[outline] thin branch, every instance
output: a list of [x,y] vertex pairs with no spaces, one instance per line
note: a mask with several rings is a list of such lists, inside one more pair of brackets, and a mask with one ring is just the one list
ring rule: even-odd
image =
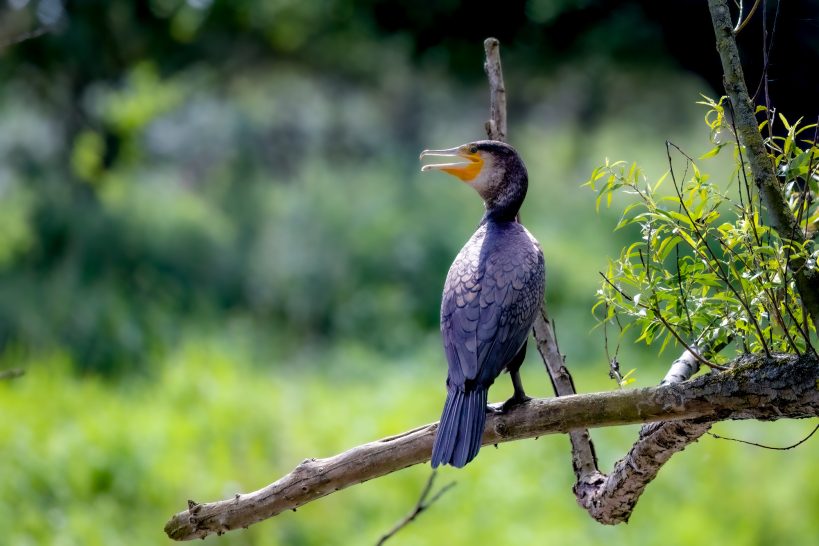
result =
[[[687,343],[676,331],[673,327],[663,316],[657,304],[650,306],[638,301],[636,305],[643,309],[650,311],[660,320],[665,327],[682,346],[700,363],[713,369],[724,370],[724,367],[713,363],[704,358]],[[605,281],[616,291],[630,302],[635,301],[631,297],[614,284],[604,273],[599,272]],[[766,353],[768,357],[771,355]]]
[[[771,225],[784,241],[792,234],[791,241],[800,246],[805,243],[804,235],[797,228],[796,219],[789,209],[775,175],[772,163],[767,153],[755,118],[753,105],[748,93],[731,22],[730,13],[725,0],[707,0],[715,33],[717,48],[722,62],[725,88],[733,107],[738,139],[747,151],[748,161],[756,186],[768,212]],[[819,275],[804,268],[804,257],[794,258],[788,265],[794,275],[796,285],[804,305],[816,328],[819,323]]]
[[[811,355],[776,355],[771,358],[757,355],[741,357],[731,371],[706,374],[685,383],[534,400],[505,414],[488,414],[483,439],[484,445],[537,437],[579,428],[689,419],[767,419],[819,417],[819,391],[815,388],[819,375],[819,361]],[[248,526],[345,488],[429,460],[437,424],[430,424],[411,430],[399,435],[362,445],[327,459],[307,459],[286,476],[262,489],[248,494],[238,494],[226,500],[203,504],[191,503],[187,509],[173,516],[164,528],[168,536],[177,540],[189,540]]]
[[[532,327],[537,347],[551,381],[556,396],[561,397],[575,395],[576,391],[572,377],[564,363],[564,358],[560,353],[554,329],[554,323],[549,317],[544,304]],[[579,483],[596,478],[599,474],[596,453],[587,427],[568,430],[572,451],[572,465],[576,478],[575,493]]]
[[755,13],[759,5],[761,0],[756,0],[751,9],[743,21],[742,14],[742,2],[740,2],[739,14],[738,18],[737,23],[734,29],[734,33],[737,34],[746,27]]
[[687,290],[683,288],[683,284],[679,252],[679,245],[675,245],[675,255],[677,274],[677,283],[680,296],[679,304],[683,309],[686,316],[688,327],[688,334],[693,336],[694,330],[693,324],[688,307],[688,301],[689,299]]
[[[564,364],[564,358],[560,353],[553,322],[549,318],[543,301],[541,311],[536,318],[533,328],[533,334],[556,396],[572,395],[576,393],[571,375]],[[507,136],[506,92],[501,68],[499,40],[488,37],[484,42],[486,60],[484,66],[490,89],[490,118],[485,125],[488,137],[495,140],[505,141]],[[598,475],[596,454],[588,430],[583,428],[568,431],[572,450],[572,464],[579,484],[581,480]],[[516,219],[520,221],[519,213]]]
[[[619,387],[622,388],[624,379],[625,379],[620,372],[619,362],[617,359],[619,352],[620,345],[619,340],[613,357],[612,357],[609,350],[608,335],[607,331],[609,322],[608,315],[609,303],[605,302],[605,318],[602,322],[604,338],[604,348],[607,360],[609,364],[609,377],[617,382]],[[622,327],[620,330],[620,335],[622,335]]]
[[770,450],[785,451],[793,449],[801,445],[813,436],[819,429],[819,424],[817,424],[815,428],[805,437],[799,441],[791,445],[784,447],[768,446],[763,444],[730,437],[721,436],[711,432],[707,432],[708,435],[716,439],[719,439],[736,442],[762,448]]
[[[711,270],[731,291],[746,311],[748,319],[755,328],[766,355],[770,355],[770,351],[764,339],[764,333],[748,303],[747,293],[742,285],[743,294],[741,295],[731,282],[730,278],[723,268],[722,263],[711,249],[705,236],[700,230],[697,222],[692,216],[684,201],[681,191],[677,184],[672,164],[669,146],[673,146],[693,163],[692,159],[674,144],[666,139],[666,148],[669,166],[675,191],[677,194],[678,200],[690,222],[695,233],[707,252],[703,252],[698,246],[692,247],[693,251],[701,256],[704,262]],[[672,331],[676,338],[685,346],[678,335]],[[660,317],[662,322],[667,323]]]
[[427,499],[432,489],[437,474],[437,470],[432,470],[425,486],[415,506],[411,512],[378,540],[375,546],[382,546],[385,542],[396,534],[402,529],[411,523],[424,511],[443,496],[447,491],[456,485],[456,482],[450,482],[440,489],[427,501]]

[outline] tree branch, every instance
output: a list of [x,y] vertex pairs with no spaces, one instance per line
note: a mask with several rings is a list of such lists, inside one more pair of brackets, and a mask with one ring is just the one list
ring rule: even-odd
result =
[[[578,428],[703,418],[708,420],[805,418],[819,416],[819,361],[814,355],[774,355],[770,358],[752,355],[740,358],[730,371],[708,374],[687,382],[647,388],[533,400],[529,403],[505,414],[488,416],[482,444],[494,444],[562,432]],[[289,474],[260,490],[221,501],[201,504],[190,501],[188,509],[174,515],[164,528],[168,536],[177,540],[188,540],[247,526],[353,485],[429,460],[437,423],[420,427],[395,436],[362,445],[327,459],[306,459]]]
[[[639,498],[649,483],[655,479],[662,466],[675,454],[697,440],[710,429],[714,419],[702,417],[690,420],[657,422],[645,425],[641,428],[638,439],[626,455],[616,463],[610,475],[589,476],[583,481],[579,477],[574,489],[578,502],[598,522],[611,525],[627,522]],[[725,345],[719,344],[700,351],[697,347],[685,351],[670,367],[660,386],[685,382],[699,370],[699,357],[692,351],[698,351],[705,355],[717,354]]]
[[433,469],[421,494],[415,506],[409,514],[399,522],[389,531],[382,536],[376,544],[376,546],[382,546],[387,540],[391,538],[402,529],[415,520],[421,513],[427,509],[450,489],[455,486],[456,482],[450,482],[438,490],[432,497],[427,500],[431,492],[437,474],[437,470]]
[[[573,380],[564,363],[564,358],[559,351],[554,329],[554,325],[547,312],[544,303],[533,327],[533,331],[538,349],[551,380],[555,394],[559,397],[574,395],[576,392]],[[587,428],[579,428],[568,431],[572,450],[572,465],[577,481],[574,488],[576,495],[580,495],[579,490],[579,484],[596,481],[603,475],[599,473],[597,459],[591,437]]]
[[[488,416],[482,444],[492,444],[568,431],[572,445],[572,461],[577,480],[574,489],[578,502],[599,522],[612,524],[627,521],[641,493],[666,461],[705,433],[715,421],[727,419],[766,419],[813,417],[819,415],[819,360],[816,355],[761,355],[740,357],[732,369],[686,381],[699,369],[700,351],[694,346],[674,362],[659,387],[576,396],[573,382],[558,348],[553,324],[543,308],[532,329],[558,399],[537,399],[506,414]],[[176,514],[164,527],[171,539],[186,540],[247,526],[345,488],[428,460],[438,423],[357,447],[328,459],[306,459],[289,474],[260,490],[218,502],[199,504],[189,500],[188,510]],[[616,463],[611,475],[600,474],[588,428],[646,422],[629,454]],[[498,41],[490,37],[484,44],[487,58],[485,68],[490,83],[491,109],[486,127],[489,138],[506,141],[505,89],[501,72]],[[750,161],[752,173],[769,210],[779,219],[773,222],[782,237],[795,222],[779,191],[763,146],[762,155],[755,158],[772,180],[760,179]],[[813,293],[819,309],[819,291],[803,290],[799,279],[812,284],[800,262],[791,262],[804,303],[815,322],[818,316],[806,300]],[[749,110],[750,104],[736,57],[736,65]],[[751,127],[762,145],[752,112]],[[724,6],[724,2],[709,0],[709,5]],[[701,353],[718,352],[722,347],[714,347]],[[747,126],[737,122],[739,135]],[[794,229],[792,240],[802,235]],[[726,68],[726,89],[730,77]]]
[[490,83],[490,118],[486,123],[486,131],[490,139],[506,142],[507,131],[506,110],[506,95],[501,66],[498,39],[489,37],[484,42],[484,46],[486,58],[484,69]]
[[[539,352],[551,381],[556,396],[567,396],[577,394],[571,375],[565,365],[565,359],[560,353],[554,329],[554,324],[547,314],[545,302],[541,302],[541,312],[537,315],[533,328],[533,332]],[[507,134],[506,95],[500,60],[499,41],[494,38],[487,38],[484,43],[486,58],[484,68],[487,75],[490,89],[490,118],[485,125],[487,133],[490,139],[505,141]],[[586,495],[581,484],[597,483],[603,475],[599,472],[595,450],[587,427],[568,430],[572,453],[572,465],[576,478],[575,493],[579,498]]]
[[[755,116],[753,103],[750,98],[744,78],[729,9],[726,0],[708,0],[716,41],[723,68],[725,89],[731,101],[737,135],[748,156],[748,162],[753,178],[770,217],[771,225],[783,240],[789,240],[799,245],[805,244],[805,238],[787,204],[775,175],[773,165],[765,149]],[[793,258],[789,264],[802,300],[818,332],[819,318],[819,277],[815,270],[806,270],[804,258]]]
[[[564,396],[576,394],[572,377],[564,364],[564,357],[560,354],[553,323],[549,318],[545,306],[545,302],[541,303],[541,311],[536,318],[533,328],[533,335],[555,392],[556,396]],[[494,140],[506,141],[507,132],[506,95],[500,60],[499,41],[495,38],[487,38],[484,42],[486,60],[484,66],[490,89],[490,117],[485,125],[488,137]],[[572,460],[573,468],[578,480],[598,475],[596,456],[588,429],[569,430],[570,441],[572,448]]]

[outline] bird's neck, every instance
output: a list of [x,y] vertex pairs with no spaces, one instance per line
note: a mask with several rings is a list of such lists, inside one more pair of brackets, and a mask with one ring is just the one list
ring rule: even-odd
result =
[[499,223],[506,222],[513,222],[517,221],[518,214],[527,192],[528,185],[528,181],[525,175],[520,175],[512,177],[507,177],[502,183],[498,185],[499,191],[484,196],[484,203],[486,210],[484,217],[488,220],[491,220]]
[[495,223],[502,223],[517,222],[518,220],[519,207],[515,207],[514,209],[508,208],[504,208],[502,209],[494,207],[487,207],[484,217],[484,221],[487,221]]

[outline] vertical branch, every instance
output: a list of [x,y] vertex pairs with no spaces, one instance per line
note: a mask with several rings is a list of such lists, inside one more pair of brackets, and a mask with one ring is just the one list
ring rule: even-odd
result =
[[[559,353],[553,322],[549,319],[544,302],[533,326],[533,332],[539,352],[542,358],[556,395],[561,396],[576,394],[572,378],[564,363],[564,357]],[[489,139],[505,141],[507,136],[506,105],[506,94],[501,67],[499,47],[499,41],[495,38],[487,38],[484,42],[486,58],[484,66],[490,84],[490,118],[485,125]],[[575,493],[580,495],[585,483],[595,481],[600,475],[597,468],[597,459],[588,429],[571,429],[569,433],[572,449],[572,463],[576,478]]]
[[[724,72],[724,85],[733,109],[737,135],[741,143],[746,149],[749,166],[760,196],[768,212],[771,225],[785,242],[789,240],[800,246],[805,243],[805,238],[787,204],[775,175],[772,163],[765,149],[763,140],[758,128],[753,106],[744,78],[729,9],[726,0],[708,0],[716,41]],[[793,273],[801,299],[815,326],[819,325],[819,277],[814,270],[806,270],[804,257],[792,258],[788,266]]]
[[[711,420],[702,418],[697,420],[654,423],[643,427],[636,442],[625,456],[617,462],[609,476],[600,472],[593,444],[587,428],[570,429],[569,434],[572,450],[572,464],[576,480],[573,490],[577,501],[596,520],[605,524],[617,524],[628,520],[641,494],[663,466],[672,456],[700,438],[711,426]],[[556,395],[560,397],[576,394],[575,386],[558,346],[553,321],[549,318],[544,302],[533,326],[533,334]],[[491,139],[504,140],[506,135],[505,91],[500,70],[499,45],[497,39],[489,38],[484,42],[487,58],[485,66],[490,85],[491,103],[490,119],[486,124],[487,133]],[[703,355],[716,354],[724,345],[688,348],[671,366],[662,383],[668,385],[685,381],[698,371],[700,362],[709,363]]]
[[[544,302],[533,326],[533,331],[537,347],[552,383],[554,391],[557,396],[566,396],[576,394],[573,379],[565,365],[565,361],[559,350],[552,320],[548,316]],[[572,448],[572,464],[576,479],[575,493],[579,494],[587,482],[596,480],[600,475],[598,471],[596,453],[588,429],[584,428],[570,430],[569,435]]]
[[495,38],[489,37],[484,42],[484,46],[486,58],[484,69],[490,84],[490,119],[485,123],[486,131],[490,139],[506,142],[507,133],[506,104],[506,94],[501,65],[499,47],[499,41]]

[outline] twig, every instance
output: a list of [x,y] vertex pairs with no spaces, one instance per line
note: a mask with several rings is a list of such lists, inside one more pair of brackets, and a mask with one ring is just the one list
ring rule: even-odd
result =
[[[733,285],[721,262],[711,249],[705,236],[700,230],[697,223],[686,206],[680,189],[677,184],[670,153],[670,145],[675,148],[693,163],[693,159],[670,141],[666,140],[666,147],[668,162],[675,192],[677,193],[678,201],[689,220],[695,233],[707,252],[703,252],[698,246],[691,247],[693,251],[701,256],[703,261],[711,270],[731,291],[746,311],[748,319],[755,328],[766,355],[770,355],[770,351],[764,339],[764,333],[748,303],[747,294],[742,286],[743,294],[741,295]],[[675,337],[685,346],[678,335],[672,331]],[[665,320],[660,316],[661,321],[666,324]]]
[[[609,307],[608,302],[605,302],[605,317],[603,321],[604,347],[605,352],[609,366],[609,377],[617,382],[619,387],[622,388],[624,378],[620,372],[619,361],[616,359],[619,353],[620,343],[618,342],[615,352],[614,357],[611,356],[609,349],[607,328],[609,320],[608,319],[608,311]],[[622,333],[622,327],[620,331]]]
[[381,546],[390,538],[413,521],[424,511],[428,508],[450,489],[456,485],[454,481],[445,485],[436,492],[428,501],[426,500],[432,489],[437,474],[437,470],[432,470],[425,486],[415,506],[411,512],[378,540],[375,546]]
[[727,368],[723,366],[715,364],[702,357],[697,350],[688,344],[665,319],[661,313],[659,307],[654,306],[653,311],[667,329],[687,351],[689,353],[699,362],[707,366],[712,369],[719,370],[727,370]]
[[[729,10],[725,0],[708,0],[718,51],[722,62],[725,88],[733,106],[734,120],[740,142],[745,148],[755,184],[770,216],[769,222],[783,240],[792,234],[791,242],[801,246],[805,241],[804,235],[797,229],[796,220],[785,201],[774,172],[772,163],[766,152],[763,140],[758,128],[753,107],[746,85],[731,22]],[[792,272],[802,301],[815,326],[819,325],[819,278],[815,271],[808,271],[804,266],[804,258],[792,259],[788,265]]]
[[746,27],[755,13],[759,5],[761,0],[756,0],[751,9],[743,20],[742,16],[743,4],[740,0],[739,13],[737,23],[734,29],[734,33],[737,34]]
[[745,440],[721,436],[711,432],[707,432],[708,435],[716,439],[728,440],[770,450],[785,451],[793,449],[804,443],[814,435],[819,429],[819,424],[817,424],[815,428],[805,437],[799,441],[791,445],[784,447],[769,446]]
[[[711,368],[719,370],[725,370],[725,367],[712,363],[705,359],[696,351],[683,339],[663,316],[658,306],[654,305],[647,305],[641,302],[635,304],[643,309],[650,311],[660,320],[665,327],[673,336],[698,362]],[[609,285],[629,302],[634,302],[633,298],[627,294],[613,283],[603,272],[598,272]]]
[[[573,378],[564,364],[564,358],[560,352],[555,334],[554,323],[549,317],[544,303],[533,327],[533,332],[537,347],[551,381],[556,396],[561,397],[571,396],[576,394]],[[596,453],[588,429],[586,427],[568,430],[572,450],[572,464],[578,485],[582,482],[596,478],[599,474]]]

